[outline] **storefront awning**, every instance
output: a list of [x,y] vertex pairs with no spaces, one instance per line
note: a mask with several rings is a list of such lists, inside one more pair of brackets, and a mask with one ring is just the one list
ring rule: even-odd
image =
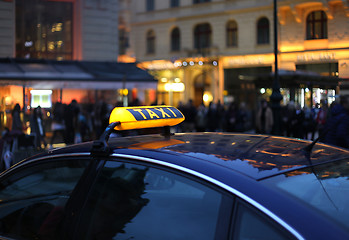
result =
[[[296,88],[305,87],[312,88],[316,87],[328,89],[329,88],[336,88],[339,84],[342,79],[337,77],[331,76],[323,76],[319,74],[312,72],[301,71],[297,70],[298,71],[292,71],[280,69],[279,71],[279,84],[281,88],[292,88],[292,87]],[[252,77],[257,87],[264,87],[268,86],[272,87],[275,75],[273,71],[272,73],[260,75]]]
[[14,85],[44,89],[63,89],[67,88],[92,89],[109,89],[132,88],[144,89],[157,87],[157,80],[145,70],[139,68],[133,63],[102,62],[92,61],[57,61],[45,60],[23,59],[0,58],[0,85]]

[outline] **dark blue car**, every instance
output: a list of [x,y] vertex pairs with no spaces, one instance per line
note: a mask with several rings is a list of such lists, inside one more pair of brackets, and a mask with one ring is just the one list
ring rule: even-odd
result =
[[[119,108],[117,113],[122,119],[113,113],[110,125],[100,140],[53,150],[25,160],[0,175],[0,239],[125,239],[158,240],[197,239],[201,240],[224,239],[349,239],[349,154],[347,150],[318,143],[313,146],[309,141],[261,135],[213,133],[195,133],[171,134],[168,127],[185,119],[179,111],[170,107],[163,106],[148,108]],[[162,125],[166,126],[163,133],[128,137],[113,137],[115,130],[157,127]]]

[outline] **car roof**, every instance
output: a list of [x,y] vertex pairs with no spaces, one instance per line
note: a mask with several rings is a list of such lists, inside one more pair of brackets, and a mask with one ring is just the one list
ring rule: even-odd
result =
[[[178,160],[178,156],[199,160],[200,164],[209,166],[213,164],[218,165],[258,180],[302,168],[327,162],[348,158],[348,150],[319,143],[315,144],[310,155],[310,157],[303,149],[311,143],[310,141],[273,136],[248,134],[218,133],[179,133],[167,138],[159,134],[125,137],[111,137],[107,143],[114,153],[125,153],[141,157],[151,157],[158,160],[169,161],[165,156],[175,155]],[[89,142],[50,151],[42,156],[49,155],[57,155],[65,153],[89,153],[93,144]]]
[[[179,133],[169,137],[158,134],[126,137],[111,137],[107,143],[111,151],[107,154],[90,154],[95,142],[89,142],[52,150],[40,155],[24,160],[23,163],[33,160],[37,161],[58,157],[57,160],[70,159],[75,159],[79,156],[95,156],[96,160],[112,160],[116,158],[128,162],[133,159],[138,159],[141,164],[156,164],[156,168],[169,167],[174,171],[186,172],[200,178],[201,181],[214,183],[221,190],[226,190],[235,194],[284,225],[294,233],[299,233],[306,238],[318,238],[324,236],[332,236],[333,231],[340,238],[347,235],[347,231],[336,223],[302,202],[298,201],[272,186],[259,182],[258,180],[269,178],[286,172],[290,175],[300,169],[315,165],[324,164],[333,161],[339,161],[348,158],[348,150],[319,143],[315,144],[310,157],[303,149],[311,143],[310,141],[263,135],[220,133]],[[318,231],[320,225],[324,231]],[[109,159],[108,155],[113,155]],[[295,232],[291,229],[297,229]]]

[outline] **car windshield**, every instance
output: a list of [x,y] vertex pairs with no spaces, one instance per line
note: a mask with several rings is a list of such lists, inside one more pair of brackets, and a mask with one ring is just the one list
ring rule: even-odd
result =
[[349,229],[349,204],[348,206],[349,198],[349,159],[343,160],[299,170],[290,172],[267,179],[263,181],[266,184],[275,186],[280,189],[294,196],[304,203],[308,204],[342,224]]

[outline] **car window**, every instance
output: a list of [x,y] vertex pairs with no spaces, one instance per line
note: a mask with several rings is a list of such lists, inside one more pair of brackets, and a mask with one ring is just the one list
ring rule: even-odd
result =
[[83,218],[81,229],[88,229],[80,232],[78,239],[150,239],[154,240],[189,239],[214,239],[223,194],[200,183],[176,174],[150,167],[139,166],[132,164],[122,164],[114,162],[107,162],[92,190]]
[[87,161],[69,160],[71,161],[54,161],[36,164],[31,166],[27,166],[11,174],[6,178],[1,180],[0,191],[0,197],[1,201],[0,208],[0,235],[20,239],[54,239],[58,236],[56,231],[63,217],[65,205],[88,163]]
[[285,239],[291,239],[280,229],[269,219],[265,216],[249,207],[244,204],[238,204],[236,215],[234,223],[233,234],[233,240],[247,240],[251,239],[258,240],[265,240],[276,239],[280,240]]
[[302,203],[307,205],[326,215],[344,227],[349,229],[349,204],[349,162],[347,158],[342,160],[320,165],[289,172],[260,181],[263,183],[276,188],[296,198]]

